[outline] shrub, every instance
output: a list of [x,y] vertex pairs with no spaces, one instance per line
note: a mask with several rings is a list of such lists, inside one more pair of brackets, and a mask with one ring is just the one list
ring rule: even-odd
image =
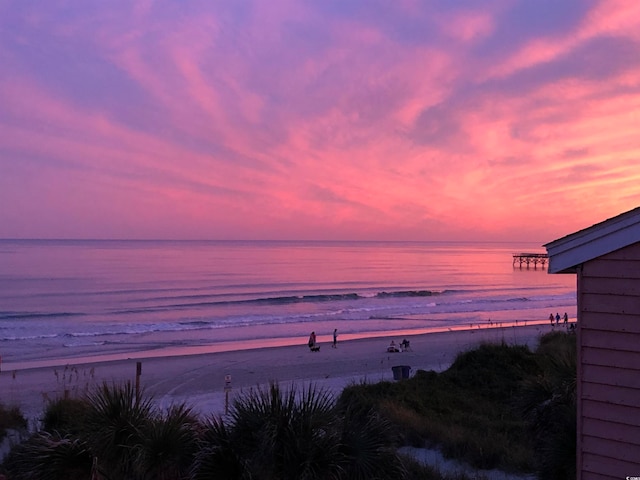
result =
[[0,442],[5,438],[8,429],[13,429],[18,430],[27,428],[27,421],[18,407],[7,407],[0,403]]
[[52,401],[47,404],[42,420],[42,429],[48,433],[58,432],[61,434],[78,434],[83,430],[89,406],[86,400],[73,398],[62,398]]
[[526,347],[488,344],[459,355],[449,369],[442,373],[418,371],[414,377],[402,382],[384,382],[372,385],[351,386],[344,390],[338,401],[338,405],[355,409],[373,408],[393,424],[402,437],[402,442],[415,446],[438,445],[445,455],[463,460],[478,468],[502,468],[507,470],[530,471],[534,470],[532,445],[523,419],[515,404],[520,384],[524,379],[538,374],[540,369],[534,354]]
[[3,463],[4,468],[10,478],[18,480],[61,480],[81,478],[90,478],[92,467],[92,455],[87,445],[81,440],[67,436],[62,436],[56,433],[52,434],[42,432],[36,434],[13,448]]
[[558,480],[575,478],[576,452],[576,392],[577,358],[575,334],[560,332],[552,332],[542,337],[537,352],[542,371],[541,375],[524,382],[519,402],[521,410],[528,423],[529,430],[535,445],[536,469],[541,480]]

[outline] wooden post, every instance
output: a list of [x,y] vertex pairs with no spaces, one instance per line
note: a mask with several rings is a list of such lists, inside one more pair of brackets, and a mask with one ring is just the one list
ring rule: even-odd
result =
[[139,403],[140,397],[140,378],[142,366],[142,364],[139,360],[136,364],[136,380],[135,384],[136,394],[136,403]]
[[232,375],[229,374],[225,375],[225,388],[224,386],[225,394],[225,415],[228,414],[229,404],[229,393],[231,390],[231,376]]

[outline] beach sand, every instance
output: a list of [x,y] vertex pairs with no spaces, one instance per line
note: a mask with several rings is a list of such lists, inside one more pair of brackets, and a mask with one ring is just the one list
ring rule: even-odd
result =
[[338,342],[337,348],[331,348],[330,342],[322,343],[320,352],[310,352],[303,338],[300,345],[164,357],[136,358],[90,363],[76,363],[68,359],[65,366],[30,368],[13,370],[4,368],[0,374],[0,402],[7,406],[18,405],[26,416],[34,422],[41,415],[48,401],[65,395],[78,396],[104,382],[136,382],[137,362],[141,364],[140,387],[162,408],[184,402],[201,415],[224,414],[227,400],[231,401],[241,392],[276,381],[282,386],[305,386],[311,383],[331,391],[336,396],[349,384],[363,382],[393,381],[392,367],[398,365],[410,366],[412,374],[419,369],[441,371],[447,368],[458,353],[472,348],[483,342],[505,342],[511,344],[525,344],[534,349],[541,335],[553,329],[546,323],[523,326],[473,328],[410,336],[411,351],[387,354],[386,349],[392,338],[398,344],[404,337],[399,336],[358,339]]

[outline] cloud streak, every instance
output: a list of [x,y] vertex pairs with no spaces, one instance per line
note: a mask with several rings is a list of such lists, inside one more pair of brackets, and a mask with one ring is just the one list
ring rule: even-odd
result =
[[2,237],[265,238],[441,240],[446,239],[548,241],[639,205],[640,143],[638,132],[640,104],[640,9],[632,2],[568,2],[553,10],[548,2],[504,1],[426,4],[409,0],[391,3],[358,1],[190,2],[186,4],[160,0],[65,6],[54,3],[3,2],[0,13],[8,27],[0,31],[0,196]]

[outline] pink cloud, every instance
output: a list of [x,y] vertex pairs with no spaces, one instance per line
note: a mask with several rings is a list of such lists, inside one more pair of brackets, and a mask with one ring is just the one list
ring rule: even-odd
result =
[[490,68],[485,78],[502,77],[514,74],[516,72],[557,59],[589,40],[602,35],[617,35],[640,40],[640,5],[634,2],[603,0],[586,17],[581,26],[575,31],[570,31],[554,37],[534,39],[528,42],[503,62],[495,67]]
[[495,20],[491,13],[487,12],[469,10],[469,12],[457,12],[452,15],[446,15],[440,21],[440,25],[443,31],[451,38],[464,42],[473,42],[489,36],[495,29]]
[[[5,152],[12,152],[11,178],[24,179],[28,195],[0,180],[0,200],[18,205],[25,218],[42,220],[40,234],[56,231],[78,236],[264,237],[428,239],[466,236],[488,239],[539,237],[541,242],[637,205],[638,149],[635,113],[640,106],[637,88],[640,66],[632,64],[598,76],[572,74],[572,70],[550,72],[541,67],[571,56],[597,36],[613,34],[637,42],[640,19],[635,5],[621,14],[603,2],[571,30],[534,36],[492,52],[490,47],[503,32],[504,4],[481,9],[470,3],[466,9],[426,9],[421,2],[403,2],[385,15],[350,13],[345,5],[305,5],[295,1],[221,7],[195,2],[190,9],[144,1],[120,11],[104,7],[56,25],[56,7],[29,14],[25,22],[54,33],[63,55],[70,51],[101,67],[118,82],[104,87],[110,101],[76,95],[68,84],[55,84],[5,45],[1,51],[11,68],[0,74],[1,171],[9,171]],[[20,228],[38,237],[37,228],[25,220]],[[94,77],[68,79],[81,89]],[[428,22],[429,30],[413,29],[412,19]],[[0,218],[3,224],[18,225],[16,214]],[[59,225],[44,219],[54,216],[62,219]],[[491,51],[486,59],[478,51]]]

